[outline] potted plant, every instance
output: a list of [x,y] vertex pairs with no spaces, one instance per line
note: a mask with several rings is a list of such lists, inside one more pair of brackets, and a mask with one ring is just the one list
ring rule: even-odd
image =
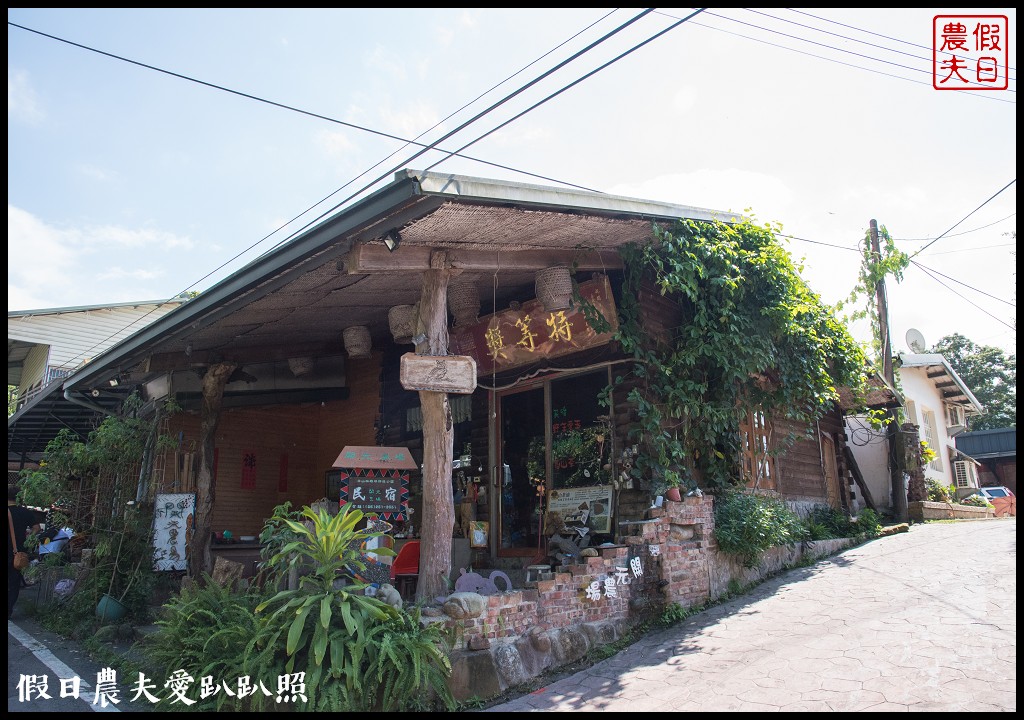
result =
[[[123,518],[123,524],[117,535],[117,541],[109,567],[110,576],[106,592],[101,596],[97,604],[96,615],[103,622],[119,622],[132,610],[131,603],[126,600],[134,588],[141,601],[145,602],[145,592],[138,592],[152,573],[153,551],[152,542],[148,533],[150,526],[145,513],[140,513],[136,505],[131,503]],[[106,545],[108,549],[113,546],[114,538],[110,537]],[[97,549],[98,560],[102,562],[104,554]]]

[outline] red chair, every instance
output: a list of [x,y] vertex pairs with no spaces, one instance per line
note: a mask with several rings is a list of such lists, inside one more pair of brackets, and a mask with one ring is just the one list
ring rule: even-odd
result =
[[415,592],[416,583],[418,579],[420,546],[420,540],[410,540],[400,549],[392,565],[390,574],[392,585],[396,588],[403,599],[410,599]]

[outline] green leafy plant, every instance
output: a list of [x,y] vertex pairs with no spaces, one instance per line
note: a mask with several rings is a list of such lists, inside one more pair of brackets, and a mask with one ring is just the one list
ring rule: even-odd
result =
[[874,538],[879,536],[882,532],[882,528],[881,521],[877,513],[869,508],[861,510],[854,525],[857,536],[869,538]]
[[994,509],[994,505],[982,496],[978,495],[970,495],[960,500],[958,504],[975,507],[990,508]]
[[[859,344],[799,276],[799,269],[774,237],[779,228],[745,220],[733,223],[681,221],[668,230],[655,226],[655,243],[629,246],[622,250],[626,271],[622,296],[621,321],[617,339],[636,360],[631,376],[616,378],[617,383],[628,380],[634,385],[627,396],[637,418],[629,439],[640,448],[630,472],[656,489],[681,485],[725,490],[740,483],[741,444],[740,421],[754,407],[800,423],[812,423],[830,409],[837,398],[837,387],[863,388],[867,361]],[[679,308],[679,324],[670,336],[652,336],[642,324],[639,299],[643,283],[652,285]]]
[[[157,621],[158,632],[145,638],[142,646],[148,659],[168,676],[180,668],[195,677],[210,675],[217,678],[236,678],[245,674],[244,667],[245,650],[250,641],[259,631],[259,622],[254,610],[263,598],[254,590],[240,592],[219,585],[206,575],[188,584],[164,605],[161,616]],[[222,691],[206,698],[192,697],[198,702],[189,708],[194,711],[236,711],[249,709],[247,703]]]
[[927,500],[934,502],[943,502],[948,503],[955,502],[956,496],[955,485],[946,486],[933,479],[929,478],[925,480]]
[[361,550],[364,541],[379,534],[358,529],[364,513],[347,505],[336,515],[303,507],[301,523],[287,517],[287,509],[275,519],[297,536],[266,562],[273,572],[292,565],[294,555],[308,573],[301,577],[298,588],[283,590],[258,605],[255,611],[260,618],[259,630],[246,646],[246,671],[255,676],[276,676],[304,671],[308,698],[307,709],[318,711],[400,710],[420,702],[425,695],[431,695],[450,709],[453,702],[445,680],[451,671],[440,626],[421,626],[418,607],[406,613],[362,593],[366,585],[349,582],[342,587],[336,587],[365,566]]
[[806,539],[806,530],[799,517],[780,500],[764,496],[738,492],[716,497],[715,508],[715,537],[721,551],[734,556],[746,567],[756,566],[764,551],[772,547],[795,543]]

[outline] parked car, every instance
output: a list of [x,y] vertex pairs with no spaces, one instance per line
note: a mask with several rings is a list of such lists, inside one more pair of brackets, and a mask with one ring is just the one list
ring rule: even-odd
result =
[[981,487],[972,495],[977,495],[984,498],[995,507],[995,517],[1010,516],[1016,516],[1015,497],[1014,493],[1004,486]]

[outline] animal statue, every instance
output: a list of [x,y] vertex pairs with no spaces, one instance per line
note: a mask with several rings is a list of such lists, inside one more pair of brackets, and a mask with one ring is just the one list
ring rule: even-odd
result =
[[398,610],[401,610],[403,606],[403,601],[398,590],[389,583],[384,583],[377,589],[376,597],[383,602],[393,607]]
[[[455,592],[471,592],[483,595],[492,595],[502,592],[510,592],[513,588],[512,583],[507,574],[499,570],[493,571],[487,579],[475,572],[467,572],[465,568],[460,568],[460,576],[455,582]],[[505,590],[498,590],[495,580],[502,580],[505,585]]]

